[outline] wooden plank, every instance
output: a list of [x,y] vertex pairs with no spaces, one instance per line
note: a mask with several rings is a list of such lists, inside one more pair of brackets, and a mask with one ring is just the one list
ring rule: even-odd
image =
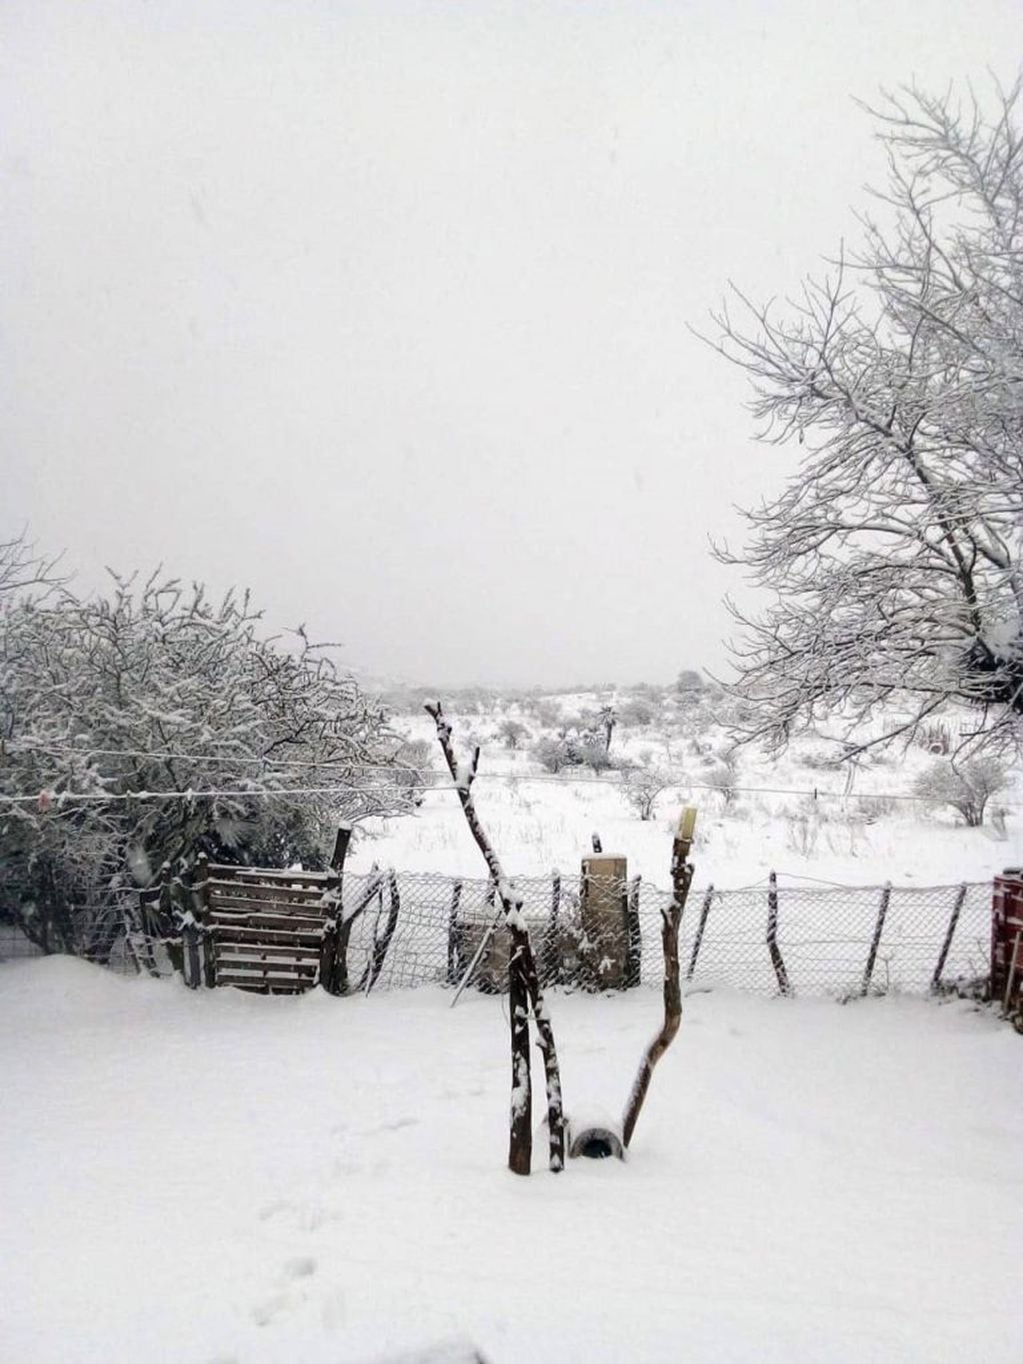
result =
[[271,947],[275,945],[286,946],[290,945],[315,948],[319,946],[327,929],[312,929],[300,932],[291,927],[287,928],[268,929],[261,925],[227,925],[213,924],[208,927],[217,943],[226,946],[240,942],[258,943]]
[[261,924],[267,928],[278,927],[284,930],[303,931],[321,931],[324,924],[332,922],[334,915],[323,916],[304,913],[288,913],[286,907],[278,908],[254,909],[247,906],[218,906],[210,912],[208,923],[239,924]]
[[210,865],[209,870],[210,878],[218,883],[245,884],[264,884],[270,886],[284,885],[293,886],[300,890],[320,890],[334,877],[330,872],[312,873],[292,872],[269,869],[247,868],[234,868],[221,865]]
[[240,956],[255,959],[264,956],[270,959],[305,961],[310,960],[319,960],[321,953],[320,944],[295,945],[267,944],[258,942],[238,941],[225,942],[219,943],[217,958],[224,959]]
[[262,879],[268,881],[287,881],[299,884],[318,884],[330,879],[334,873],[330,871],[308,871],[291,869],[265,868],[210,863],[208,869],[211,876],[217,879]]
[[310,982],[314,980],[317,965],[289,968],[269,963],[255,963],[234,962],[220,964],[217,977],[219,984],[229,979],[285,981],[301,981]]
[[211,908],[206,923],[242,924],[249,921],[265,923],[268,928],[280,923],[283,928],[293,928],[297,931],[320,931],[323,925],[333,920],[333,915],[311,912],[307,909],[267,903],[261,907],[248,904],[216,904]]
[[308,888],[279,885],[265,885],[243,882],[209,880],[206,884],[211,902],[226,899],[240,899],[253,902],[267,900],[284,903],[302,904],[323,902],[323,891],[313,887]]
[[286,949],[275,949],[269,952],[247,947],[233,947],[219,952],[216,960],[228,969],[243,964],[255,967],[270,966],[286,969],[305,967],[319,963],[319,950],[295,949],[293,954]]
[[302,931],[291,928],[287,929],[269,929],[263,926],[252,926],[215,921],[208,926],[216,935],[217,943],[229,945],[235,942],[249,941],[271,944],[319,947],[325,930],[321,926]]
[[311,988],[312,982],[305,980],[301,982],[271,981],[265,981],[258,978],[222,978],[217,982],[220,986],[236,988],[263,994],[297,994],[306,992]]
[[316,984],[316,978],[311,975],[289,975],[259,974],[233,970],[221,972],[218,976],[218,985],[237,984],[268,985],[273,988],[310,989]]
[[264,965],[277,966],[286,970],[300,967],[304,969],[316,963],[319,957],[318,951],[314,949],[272,949],[268,952],[261,948],[244,945],[232,945],[224,948],[218,956],[218,960],[236,963],[243,961],[257,967]]
[[240,898],[254,901],[266,899],[290,903],[317,903],[323,901],[323,892],[315,888],[299,888],[280,885],[263,885],[252,883],[227,881],[229,882],[209,882],[209,890],[212,898]]
[[315,973],[315,963],[298,966],[290,966],[286,964],[238,961],[229,963],[219,963],[218,980],[222,981],[227,976],[250,979],[312,980]]

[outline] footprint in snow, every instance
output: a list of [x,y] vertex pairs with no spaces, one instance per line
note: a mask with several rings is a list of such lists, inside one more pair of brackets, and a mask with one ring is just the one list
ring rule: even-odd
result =
[[297,1256],[285,1262],[282,1268],[284,1279],[297,1286],[291,1290],[285,1287],[268,1295],[252,1307],[251,1314],[256,1325],[263,1327],[268,1325],[281,1314],[299,1309],[307,1300],[306,1293],[297,1288],[298,1284],[314,1275],[317,1269],[317,1262],[313,1256]]

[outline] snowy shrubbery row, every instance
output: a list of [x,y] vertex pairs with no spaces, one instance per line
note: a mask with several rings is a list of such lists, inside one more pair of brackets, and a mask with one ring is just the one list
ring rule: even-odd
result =
[[[885,711],[874,719],[871,733],[892,735],[893,748],[877,747],[855,757],[851,774],[849,747],[842,736],[829,737],[824,728],[790,745],[786,782],[807,789],[807,799],[763,801],[755,788],[776,783],[765,776],[756,749],[735,746],[730,734],[747,720],[746,705],[687,670],[672,688],[644,684],[557,693],[498,692],[477,688],[453,695],[452,708],[471,716],[472,742],[499,746],[514,758],[516,773],[525,776],[524,761],[535,772],[566,779],[599,776],[618,781],[626,804],[642,821],[654,818],[660,797],[681,792],[713,793],[722,815],[741,821],[765,815],[783,822],[787,847],[802,856],[812,856],[819,841],[855,844],[858,830],[903,812],[955,811],[969,827],[982,823],[986,808],[997,829],[1004,829],[1005,808],[990,799],[1012,785],[1012,768],[992,757],[958,760],[955,751],[959,740],[957,716],[933,720],[910,737],[897,735],[904,722]],[[890,773],[900,779],[895,794],[858,795],[853,775],[864,781]],[[831,811],[811,794],[820,786],[826,794],[845,789],[856,798],[850,809]],[[386,697],[397,710],[415,716],[418,697],[398,692]]]

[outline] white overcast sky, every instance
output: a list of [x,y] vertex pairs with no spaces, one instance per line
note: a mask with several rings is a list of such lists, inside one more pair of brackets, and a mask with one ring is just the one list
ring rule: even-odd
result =
[[883,178],[883,156],[853,98],[914,79],[935,90],[953,79],[1012,78],[1023,59],[1021,0],[824,0],[583,3],[346,3],[330,0],[0,0],[0,241],[4,260],[0,342],[0,535],[25,525],[93,585],[107,563],[250,587],[272,622],[344,642],[348,664],[379,674],[437,683],[669,680],[681,666],[721,666],[729,623],[720,598],[742,584],[708,558],[707,537],[742,534],[732,507],[781,486],[796,454],[752,445],[743,379],[692,337],[731,278],[759,298],[787,292],[854,228],[865,182]]

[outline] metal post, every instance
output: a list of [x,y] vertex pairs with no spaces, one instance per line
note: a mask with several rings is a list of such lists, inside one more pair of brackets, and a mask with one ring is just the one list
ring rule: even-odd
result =
[[459,908],[462,891],[462,880],[455,880],[452,890],[452,897],[449,912],[448,926],[447,977],[448,984],[455,984],[457,980],[458,938],[459,934],[458,917]]
[[714,893],[714,885],[710,884],[705,892],[698,925],[691,952],[686,975],[687,981],[692,979],[694,974]]
[[967,883],[962,883],[958,890],[943,943],[931,982],[931,989],[935,991],[939,989],[944,968],[967,892]]
[[766,940],[781,995],[786,996],[792,994],[784,962],[777,943],[778,901],[776,874],[772,871],[769,876],[768,905],[768,919]]
[[878,950],[888,909],[891,892],[891,883],[887,882],[883,887],[879,909],[867,962],[865,969],[861,992],[863,996],[868,995]]

